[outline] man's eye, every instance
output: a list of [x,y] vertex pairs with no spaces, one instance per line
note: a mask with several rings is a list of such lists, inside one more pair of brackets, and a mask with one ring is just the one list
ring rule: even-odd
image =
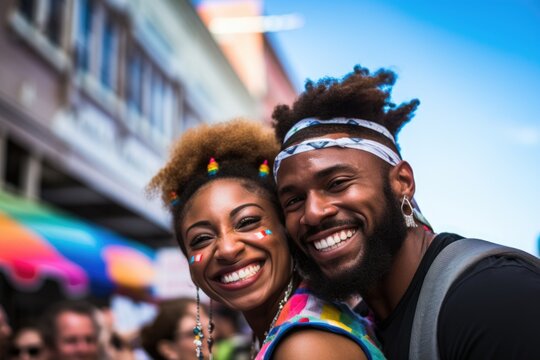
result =
[[260,222],[261,218],[262,217],[256,216],[251,216],[249,217],[245,217],[239,220],[239,221],[236,226],[237,229],[244,229],[250,227],[250,225],[258,224]]
[[295,196],[287,200],[284,205],[284,209],[289,210],[290,210],[298,206],[299,204],[303,199],[303,198],[299,196]]
[[338,179],[331,181],[328,186],[328,189],[333,190],[338,190],[344,186],[345,183],[346,185],[346,179]]

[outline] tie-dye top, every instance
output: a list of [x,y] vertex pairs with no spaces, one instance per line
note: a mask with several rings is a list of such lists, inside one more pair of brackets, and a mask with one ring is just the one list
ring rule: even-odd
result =
[[271,358],[279,342],[290,332],[302,328],[318,329],[346,336],[354,341],[362,348],[368,360],[386,359],[376,343],[370,321],[354,313],[347,305],[343,304],[324,301],[312,294],[303,282],[284,306],[273,328],[255,359],[260,360],[266,360]]

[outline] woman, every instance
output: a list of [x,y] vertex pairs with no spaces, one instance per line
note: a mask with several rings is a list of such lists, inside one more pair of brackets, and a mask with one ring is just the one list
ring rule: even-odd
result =
[[[152,322],[141,329],[141,339],[144,350],[155,360],[185,360],[196,359],[193,343],[193,330],[197,323],[197,313],[201,317],[201,322],[208,323],[208,317],[205,310],[201,309],[197,312],[197,303],[194,299],[188,298],[166,300],[158,305],[158,314]],[[209,355],[206,349],[202,349],[202,357]]]
[[192,280],[212,299],[243,313],[261,347],[256,359],[371,359],[383,357],[367,333],[368,322],[358,317],[344,305],[325,303],[310,293],[302,284],[294,269],[283,224],[280,206],[275,195],[273,179],[270,173],[270,163],[279,150],[271,130],[251,121],[236,120],[230,122],[201,127],[187,131],[175,146],[169,161],[152,180],[149,186],[150,191],[159,191],[172,214],[176,236],[181,249],[189,261]]
[[38,327],[30,324],[19,327],[13,334],[9,348],[9,360],[48,360],[50,356],[49,352],[45,345],[41,331]]

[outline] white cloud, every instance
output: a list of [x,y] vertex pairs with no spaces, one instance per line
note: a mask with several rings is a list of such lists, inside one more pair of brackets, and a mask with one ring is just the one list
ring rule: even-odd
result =
[[540,144],[540,129],[533,127],[517,127],[511,128],[508,133],[512,140],[517,143],[521,145],[528,146],[535,146]]

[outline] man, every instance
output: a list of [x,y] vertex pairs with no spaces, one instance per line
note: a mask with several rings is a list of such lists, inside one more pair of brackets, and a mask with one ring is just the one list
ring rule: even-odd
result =
[[[366,69],[358,67],[341,80],[326,78],[316,83],[308,81],[305,90],[292,106],[280,105],[274,111],[276,134],[283,146],[274,167],[280,201],[286,217],[286,226],[298,249],[294,249],[298,264],[314,290],[327,297],[344,300],[359,293],[375,319],[376,330],[386,355],[391,359],[408,359],[412,324],[421,287],[427,272],[435,257],[449,244],[462,239],[460,235],[434,232],[414,201],[415,181],[411,166],[401,158],[396,137],[402,126],[411,119],[419,103],[417,99],[397,106],[390,101],[390,93],[396,78],[394,73],[384,69],[372,74]],[[440,357],[444,359],[523,359],[540,358],[537,327],[540,317],[540,268],[519,259],[497,256],[482,260],[455,281],[446,296],[438,317],[437,337]]]
[[82,301],[66,301],[54,304],[45,314],[43,321],[45,340],[46,345],[50,348],[52,354],[52,358],[59,360],[95,360],[99,358],[98,334],[99,330],[95,315],[95,308],[91,305]]

